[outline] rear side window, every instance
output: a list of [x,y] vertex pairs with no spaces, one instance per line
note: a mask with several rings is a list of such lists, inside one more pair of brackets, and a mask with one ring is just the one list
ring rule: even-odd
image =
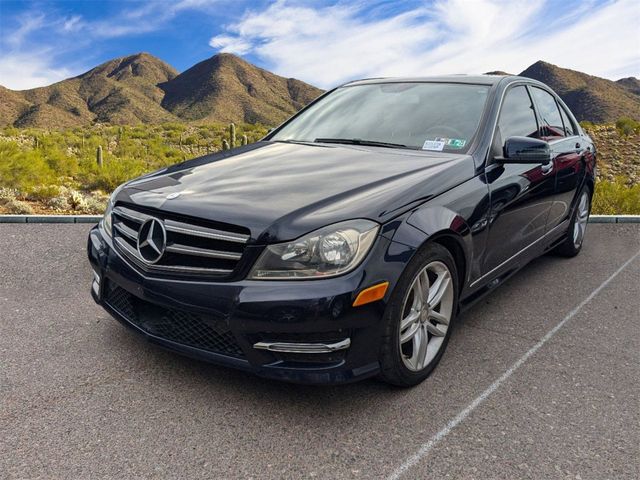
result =
[[578,133],[573,123],[570,119],[567,113],[564,108],[560,105],[560,111],[564,125],[565,131],[566,136],[573,136],[578,135]]
[[544,137],[564,137],[565,135],[564,127],[558,106],[554,97],[546,91],[536,87],[532,87],[531,90],[537,106],[538,108],[538,112],[542,122],[542,130],[541,135]]
[[517,86],[512,88],[507,92],[503,103],[498,124],[502,143],[512,136],[538,137],[538,127],[532,102],[526,89],[524,86]]

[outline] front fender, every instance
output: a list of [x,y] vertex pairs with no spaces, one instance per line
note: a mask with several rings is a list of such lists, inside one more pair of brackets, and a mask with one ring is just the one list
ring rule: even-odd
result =
[[[399,219],[383,230],[382,235],[388,235],[389,239],[412,248],[414,253],[430,240],[439,241],[451,250],[454,257],[461,252],[463,258],[462,265],[458,265],[464,269],[464,275],[461,279],[463,285],[467,283],[469,269],[465,266],[470,265],[472,250],[471,230],[465,219],[448,208],[441,206],[430,206],[415,210],[406,215],[403,219]],[[451,244],[452,240],[455,244]]]

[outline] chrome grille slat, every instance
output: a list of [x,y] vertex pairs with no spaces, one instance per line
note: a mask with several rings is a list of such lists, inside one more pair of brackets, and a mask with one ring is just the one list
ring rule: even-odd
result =
[[245,235],[229,232],[183,223],[168,219],[165,222],[165,226],[166,230],[178,233],[182,233],[187,235],[200,236],[200,237],[239,243],[245,243],[249,240],[249,235]]
[[159,270],[163,270],[175,272],[194,273],[203,273],[224,274],[226,275],[231,273],[234,271],[231,269],[216,269],[212,268],[192,267],[187,267],[167,265],[154,265],[154,269]]
[[[227,274],[231,273],[233,269],[221,269],[197,267],[188,267],[169,265],[161,265],[155,264],[151,266],[154,270],[187,273],[198,273]],[[137,251],[126,242],[116,237],[115,239],[118,245],[125,253],[132,260],[140,266],[144,267],[146,266],[144,262],[140,257]]]
[[[155,271],[182,274],[205,274],[222,277],[232,274],[243,256],[244,246],[250,239],[250,235],[238,232],[249,230],[234,226],[234,231],[217,228],[219,224],[213,222],[181,220],[174,214],[160,211],[156,213],[150,208],[139,208],[129,205],[117,204],[113,209],[113,236],[116,249],[123,254],[124,258],[143,270],[151,272]],[[152,219],[160,224],[154,223],[156,230],[164,228],[165,232],[162,253],[154,263],[142,257],[137,245],[140,229]],[[145,236],[149,233],[151,227],[145,227]],[[207,223],[214,224],[210,227]]]
[[117,206],[113,208],[113,213],[131,221],[137,222],[138,223],[142,223],[152,216],[139,212],[138,212],[122,206]]
[[114,222],[113,225],[117,230],[125,236],[134,241],[137,241],[138,235],[137,231],[134,230],[125,225],[124,223],[120,222]]
[[171,252],[204,257],[234,260],[239,260],[243,254],[239,253],[219,251],[187,246],[175,243],[166,246],[166,251]]

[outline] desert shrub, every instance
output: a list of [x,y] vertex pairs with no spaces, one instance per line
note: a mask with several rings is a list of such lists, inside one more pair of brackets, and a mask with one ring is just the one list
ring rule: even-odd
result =
[[7,199],[3,200],[0,200],[0,204],[4,207],[9,214],[28,215],[34,213],[33,209],[28,203],[15,199]]
[[58,211],[68,211],[72,209],[66,197],[64,196],[57,196],[50,199],[46,202],[46,205],[51,208]]
[[632,134],[640,133],[640,122],[630,118],[626,117],[621,117],[616,123],[616,128],[620,134],[620,135],[625,136],[634,135]]
[[45,157],[46,162],[52,171],[58,176],[72,177],[76,175],[78,171],[78,163],[77,159],[64,153],[56,148],[47,150]]
[[21,150],[15,143],[3,141],[0,141],[0,179],[2,187],[9,187],[24,191],[28,190],[38,185],[47,185],[52,184],[55,180],[55,175],[39,151],[31,150]]
[[17,190],[11,188],[5,187],[0,187],[0,203],[7,200],[14,199],[16,198],[18,194]]
[[98,167],[93,161],[91,165],[85,165],[85,170],[80,178],[84,186],[89,189],[98,189],[106,191],[113,191],[118,185],[143,174],[148,170],[147,166],[143,160],[126,157],[118,159],[110,158],[105,162],[102,168]]
[[105,211],[108,197],[104,199],[102,199],[91,196],[85,198],[85,202],[81,213],[92,214],[101,214]]
[[72,189],[68,194],[67,201],[72,209],[77,210],[83,210],[86,208],[87,204],[85,197],[79,192]]
[[27,199],[34,201],[45,201],[55,197],[59,195],[61,190],[59,186],[55,185],[43,185],[34,187],[26,192]]
[[592,214],[640,214],[640,184],[636,184],[631,186],[627,186],[624,178],[617,178],[613,181],[601,181],[597,182],[593,198]]

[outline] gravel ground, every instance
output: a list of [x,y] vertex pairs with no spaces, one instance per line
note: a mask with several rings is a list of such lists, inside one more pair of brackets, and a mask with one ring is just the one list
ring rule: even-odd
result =
[[[442,362],[428,381],[411,390],[398,390],[374,381],[339,387],[314,387],[283,384],[184,358],[150,345],[111,319],[89,296],[91,273],[84,251],[88,225],[0,225],[0,478],[387,478],[393,475],[404,478],[605,479],[640,478],[640,255],[636,257],[607,284],[601,285],[640,250],[640,224],[590,224],[583,253],[571,260],[548,256],[538,259],[460,318]],[[564,320],[562,326],[541,345],[539,340]],[[504,377],[519,360],[519,367]]]

